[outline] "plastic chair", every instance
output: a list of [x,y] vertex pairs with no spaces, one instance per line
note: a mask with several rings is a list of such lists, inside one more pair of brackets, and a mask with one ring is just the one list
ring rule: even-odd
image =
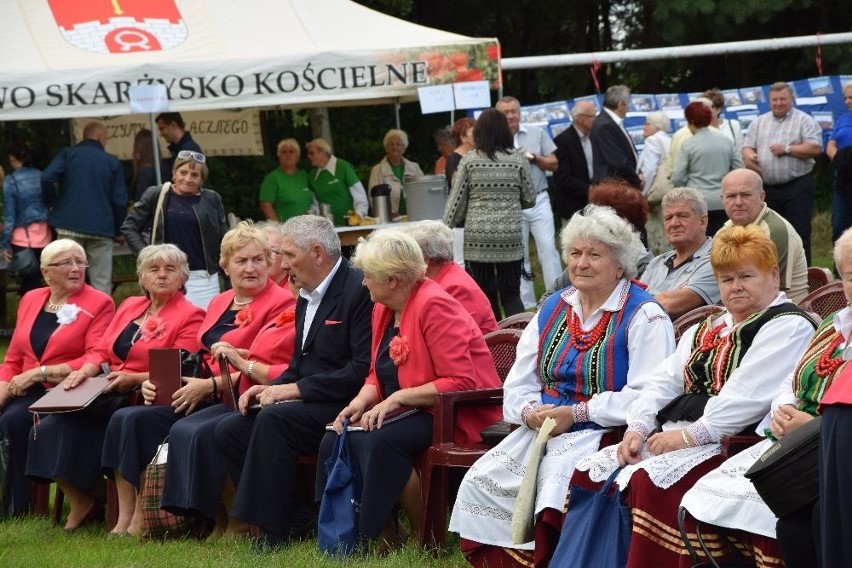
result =
[[[421,545],[433,550],[443,548],[446,538],[447,510],[449,506],[449,485],[448,478],[449,468],[468,468],[489,450],[486,444],[458,445],[454,443],[455,419],[460,406],[502,406],[503,398],[502,388],[467,391],[440,393],[434,408],[432,445],[418,457],[418,466],[421,476],[421,532],[419,538]],[[489,333],[485,337],[501,379],[504,380],[515,359],[516,346],[522,332],[517,329],[503,329]]]
[[509,316],[498,322],[498,329],[525,329],[527,325],[536,314],[532,312],[520,312],[520,313]]
[[834,281],[833,275],[829,269],[822,267],[809,267],[807,271],[808,291],[811,293]]
[[704,320],[709,316],[715,315],[725,310],[722,306],[714,305],[706,305],[693,309],[676,319],[673,323],[675,334],[675,340],[679,341],[684,332],[692,326]]
[[828,284],[809,294],[798,303],[799,307],[808,312],[813,312],[819,315],[823,319],[834,312],[844,308],[847,304],[847,300],[844,293],[842,283],[836,281]]

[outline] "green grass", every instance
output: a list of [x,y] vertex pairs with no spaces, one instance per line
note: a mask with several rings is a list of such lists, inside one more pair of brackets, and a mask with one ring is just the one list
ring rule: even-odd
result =
[[179,541],[141,543],[130,537],[107,541],[104,526],[86,527],[69,536],[59,528],[52,528],[47,518],[28,517],[3,521],[0,526],[0,566],[9,567],[69,568],[74,567],[177,567],[181,568],[204,567],[234,568],[267,565],[298,567],[318,566],[339,567],[384,567],[389,568],[436,567],[462,567],[467,565],[454,540],[447,552],[435,558],[424,552],[412,544],[383,558],[371,556],[338,561],[322,556],[313,540],[295,544],[279,552],[259,554],[252,551],[248,540],[220,539],[209,543],[189,540]]

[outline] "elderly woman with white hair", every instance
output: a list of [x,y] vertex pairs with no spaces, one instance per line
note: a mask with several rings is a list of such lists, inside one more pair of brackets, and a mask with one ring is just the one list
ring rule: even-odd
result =
[[400,229],[410,235],[418,244],[426,261],[426,276],[436,282],[468,311],[484,335],[497,329],[498,325],[487,297],[474,279],[454,261],[453,254],[454,232],[439,220],[425,220],[401,225]]
[[671,121],[666,114],[660,111],[648,113],[643,129],[644,146],[637,165],[637,170],[643,182],[643,194],[647,194],[653,184],[656,173],[659,167],[668,156],[671,144],[671,139],[669,135]]
[[52,414],[44,418],[35,426],[30,441],[26,475],[41,481],[54,479],[69,499],[70,510],[64,529],[69,533],[101,518],[103,507],[95,493],[97,482],[101,477],[101,452],[109,421],[116,410],[129,402],[130,392],[149,378],[149,350],[160,348],[174,348],[198,351],[199,345],[197,334],[204,317],[204,311],[188,301],[183,292],[190,271],[186,254],[173,244],[161,244],[144,247],[137,257],[137,272],[144,295],[129,297],[121,304],[98,344],[80,368],[70,373],[59,387],[68,390],[101,373],[104,365],[109,369],[110,384],[94,403],[82,411],[65,414]]
[[[672,325],[663,308],[639,286],[631,281],[637,270],[639,234],[610,208],[590,205],[573,216],[561,234],[561,243],[572,286],[549,298],[524,331],[517,348],[517,359],[504,384],[503,419],[520,427],[478,461],[465,475],[454,508],[449,530],[460,533],[462,551],[473,566],[505,566],[539,564],[552,552],[561,522],[571,475],[578,461],[617,439],[615,428],[626,424],[627,408],[645,386],[646,378],[655,364],[673,352],[675,345]],[[511,518],[533,443],[546,418],[556,420],[537,478],[535,539],[519,545],[512,541]]]
[[14,331],[0,369],[0,433],[8,444],[10,453],[7,480],[3,487],[2,502],[11,504],[8,510],[11,514],[26,514],[30,501],[30,484],[24,477],[28,444],[27,440],[32,424],[32,416],[28,410],[29,406],[73,371],[79,369],[94,350],[116,311],[111,297],[85,283],[85,270],[88,265],[84,249],[72,239],[59,239],[47,245],[40,254],[41,273],[47,286],[30,291],[23,296],[18,307]]
[[[432,410],[437,393],[499,387],[500,381],[488,348],[477,325],[459,304],[437,284],[426,277],[426,263],[416,241],[402,231],[386,229],[375,232],[358,244],[352,264],[364,272],[363,281],[373,301],[371,367],[364,386],[356,397],[341,411],[334,423],[335,432],[343,432],[344,420],[359,421],[364,430],[349,436],[350,454],[359,467],[364,482],[359,520],[359,532],[366,538],[380,538],[380,551],[399,541],[398,529],[391,513],[398,500],[407,512],[414,533],[421,518],[419,477],[413,467],[414,457],[431,445],[433,427]],[[481,430],[499,418],[499,409],[492,407],[471,407],[458,411],[455,441],[460,444],[479,443]],[[323,463],[331,453],[336,437],[329,432],[321,443],[318,463]],[[421,411],[395,421],[385,422],[385,417],[401,407],[414,407]],[[324,468],[317,468],[317,499],[321,499],[326,480]]]
[[316,138],[306,145],[308,157],[313,167],[309,175],[309,182],[317,200],[321,204],[329,204],[334,218],[333,222],[335,226],[343,226],[347,224],[346,217],[351,210],[362,217],[367,215],[369,206],[366,192],[351,163],[333,155],[330,144],[323,138]]
[[379,184],[387,184],[391,187],[390,200],[391,216],[406,214],[404,187],[405,182],[424,175],[418,164],[403,157],[403,155],[409,144],[408,136],[404,131],[397,129],[390,129],[386,134],[383,141],[386,155],[381,161],[372,168],[368,186],[371,188]]

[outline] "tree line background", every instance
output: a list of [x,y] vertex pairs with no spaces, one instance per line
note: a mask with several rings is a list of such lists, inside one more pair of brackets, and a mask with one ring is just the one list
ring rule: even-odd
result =
[[[735,2],[719,0],[583,0],[571,2],[558,0],[358,0],[358,4],[419,24],[469,36],[499,38],[503,57],[596,52],[846,32],[852,30],[852,15],[847,0],[762,0],[758,2]],[[769,52],[603,65],[596,74],[602,91],[612,84],[623,83],[640,93],[692,92],[714,87],[726,89],[818,76],[816,47]],[[210,158],[210,178],[206,186],[221,192],[226,208],[245,218],[261,218],[256,196],[263,176],[277,165],[275,146],[281,138],[294,137],[304,143],[315,136],[307,112],[298,109],[262,112],[262,125],[266,156]],[[383,157],[382,139],[387,129],[395,127],[394,110],[392,106],[332,107],[329,114],[335,153],[353,163],[366,186],[370,168]],[[596,92],[590,67],[568,67],[503,73],[504,93],[518,97],[524,105],[583,96]],[[0,122],[0,164],[10,172],[5,147],[12,140],[25,140],[34,147],[36,166],[43,169],[60,148],[70,144],[70,126],[67,120]],[[411,141],[407,154],[429,174],[437,156],[432,133],[449,122],[449,113],[421,116],[418,103],[401,105],[401,122]],[[852,74],[852,45],[821,47],[822,74]],[[829,170],[824,157],[818,166],[819,206],[828,206]],[[310,167],[303,153],[302,167]]]

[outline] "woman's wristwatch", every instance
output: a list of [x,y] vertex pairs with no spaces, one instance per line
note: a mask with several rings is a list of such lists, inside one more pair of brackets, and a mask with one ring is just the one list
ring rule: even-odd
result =
[[40,382],[44,383],[48,381],[48,377],[47,366],[45,365],[41,365],[39,369],[41,374],[41,380]]

